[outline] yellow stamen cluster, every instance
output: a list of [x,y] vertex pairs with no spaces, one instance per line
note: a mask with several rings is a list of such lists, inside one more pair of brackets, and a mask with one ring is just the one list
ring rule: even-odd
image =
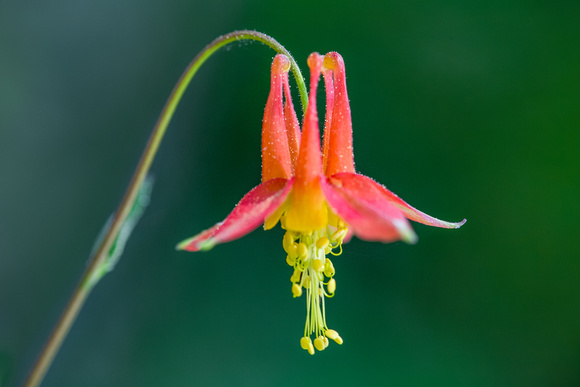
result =
[[[342,339],[336,331],[328,328],[326,324],[324,298],[333,297],[336,290],[335,270],[331,260],[327,258],[328,254],[338,255],[342,254],[342,243],[347,233],[347,226],[339,220],[337,227],[328,226],[324,229],[315,231],[309,233],[289,231],[284,235],[283,245],[286,252],[288,265],[295,269],[290,279],[292,283],[291,291],[294,297],[300,297],[305,289],[306,293],[307,313],[304,336],[300,341],[301,347],[313,355],[316,349],[321,352],[329,345],[329,338],[342,345]],[[310,338],[314,334],[314,341]]]

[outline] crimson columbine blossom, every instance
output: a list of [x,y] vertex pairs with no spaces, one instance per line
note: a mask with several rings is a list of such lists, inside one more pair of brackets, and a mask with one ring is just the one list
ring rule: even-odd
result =
[[[331,52],[323,56],[315,52],[308,57],[308,64],[311,73],[309,100],[301,133],[290,95],[288,77],[290,62],[286,56],[278,55],[274,58],[271,75],[271,88],[264,115],[262,135],[262,183],[246,194],[224,221],[178,245],[179,249],[190,251],[208,250],[218,244],[240,238],[263,224],[266,231],[280,222],[286,233],[283,239],[283,246],[287,254],[287,263],[295,269],[291,277],[293,296],[299,298],[306,289],[307,311],[305,332],[300,345],[311,354],[327,347],[330,339],[342,345],[342,339],[336,331],[326,327],[324,297],[333,296],[336,289],[335,270],[327,254],[339,255],[342,250],[342,243],[351,233],[364,240],[388,243],[399,240],[415,244],[417,237],[407,219],[432,226],[446,228],[459,228],[465,221],[454,223],[438,220],[412,207],[386,188],[368,177],[356,173],[353,160],[351,115],[346,86],[344,61],[338,53]],[[316,96],[321,72],[324,77],[326,92],[326,116],[322,152],[320,142]]]

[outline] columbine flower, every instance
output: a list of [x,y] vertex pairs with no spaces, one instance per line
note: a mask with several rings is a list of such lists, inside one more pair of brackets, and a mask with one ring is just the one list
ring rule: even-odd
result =
[[[307,305],[306,327],[300,346],[311,354],[327,347],[330,339],[342,345],[342,339],[336,331],[328,328],[325,316],[324,298],[333,296],[336,289],[335,270],[328,256],[342,253],[342,243],[353,234],[363,240],[386,242],[402,240],[408,243],[416,243],[417,237],[407,219],[433,226],[445,228],[459,228],[465,221],[454,223],[439,220],[417,210],[368,177],[355,173],[352,148],[352,130],[351,115],[346,86],[344,61],[338,53],[332,52],[322,56],[315,52],[307,58],[311,74],[309,100],[301,133],[291,99],[288,78],[290,63],[286,56],[278,55],[274,58],[271,75],[271,88],[264,114],[262,137],[262,183],[246,194],[224,221],[178,245],[179,249],[191,251],[208,250],[216,245],[242,237],[263,223],[266,230],[275,226],[279,221],[286,232],[283,239],[283,247],[287,254],[287,263],[294,269],[291,279],[293,297],[300,297],[305,289]],[[321,150],[316,102],[317,88],[321,72],[324,77],[326,92],[326,113],[323,145]]]

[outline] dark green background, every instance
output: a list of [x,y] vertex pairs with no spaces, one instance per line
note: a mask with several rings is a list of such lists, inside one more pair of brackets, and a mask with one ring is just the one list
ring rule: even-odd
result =
[[305,299],[292,299],[280,230],[260,231],[206,253],[191,254],[174,251],[175,244],[222,219],[260,179],[260,132],[273,52],[261,44],[236,44],[212,57],[194,79],[175,116],[152,169],[156,177],[152,203],[129,242],[118,268],[96,287],[44,381],[46,386],[322,385],[535,386],[580,384],[580,207],[580,1],[323,1],[317,2],[104,0],[25,1],[5,0],[0,3],[0,384],[20,385],[82,273],[96,235],[119,202],[150,131],[172,87],[191,58],[216,36],[236,29],[253,28],[274,36],[292,52],[304,71],[308,53],[338,50],[345,58],[354,125],[356,170],[381,182],[422,211],[450,221],[469,220],[461,230],[444,230],[414,225],[421,241],[416,245],[351,242],[336,260],[338,293],[327,305],[329,323],[346,341],[312,357],[298,347],[305,316]]

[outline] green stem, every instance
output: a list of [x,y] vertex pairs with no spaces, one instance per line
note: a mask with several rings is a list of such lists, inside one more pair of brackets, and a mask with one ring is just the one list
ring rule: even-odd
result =
[[92,258],[79,283],[30,374],[26,386],[38,386],[42,381],[62,343],[69,331],[90,292],[96,283],[94,279],[96,274],[106,263],[107,256],[129,213],[157,152],[158,148],[176,108],[191,80],[204,62],[216,51],[227,44],[240,40],[254,40],[264,43],[279,53],[287,55],[291,62],[291,68],[297,83],[303,108],[307,106],[308,100],[305,83],[300,71],[295,61],[288,51],[274,39],[264,34],[254,31],[243,30],[230,33],[217,38],[203,49],[190,63],[176,84],[163,109],[151,135],[127,190],[106,234]]

